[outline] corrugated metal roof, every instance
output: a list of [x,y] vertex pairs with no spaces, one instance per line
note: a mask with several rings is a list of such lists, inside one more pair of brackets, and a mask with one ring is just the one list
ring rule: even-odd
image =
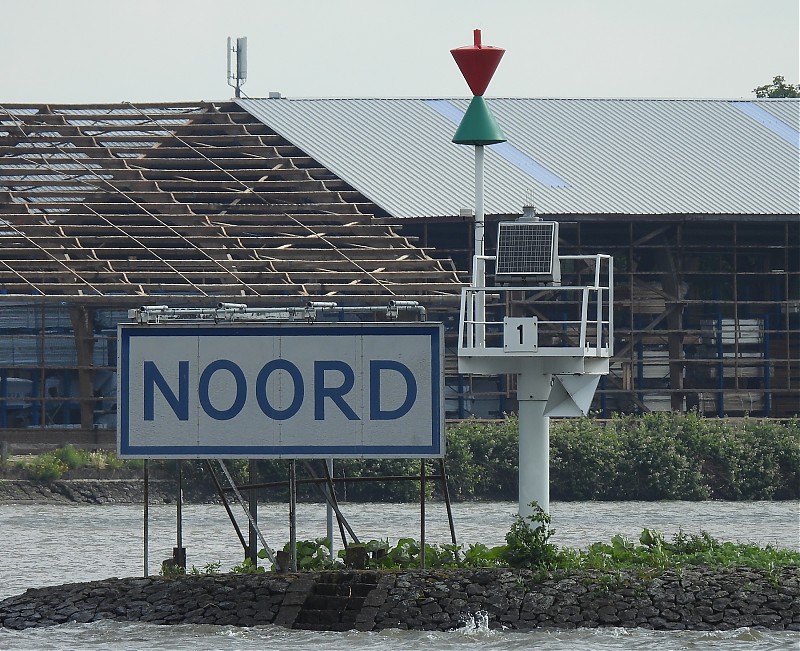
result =
[[[508,139],[508,144],[486,147],[486,214],[517,214],[531,191],[540,214],[798,214],[800,100],[515,99],[487,99],[491,110]],[[468,107],[469,99],[242,99],[237,103],[395,217],[427,217],[455,215],[473,204],[474,162],[472,147],[452,144],[456,117]]]

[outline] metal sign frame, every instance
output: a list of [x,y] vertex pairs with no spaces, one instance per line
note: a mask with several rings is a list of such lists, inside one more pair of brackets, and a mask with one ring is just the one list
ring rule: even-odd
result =
[[[358,323],[183,324],[177,322],[150,325],[120,324],[118,332],[118,454],[125,458],[433,458],[444,456],[443,367],[443,325],[427,322]],[[278,390],[269,381],[296,393],[289,405],[274,398]],[[333,424],[313,410],[321,406],[338,415]],[[328,435],[335,443],[320,441]],[[238,438],[241,426],[249,429]],[[316,353],[320,359],[304,359]],[[258,422],[247,415],[259,414]],[[186,441],[196,431],[196,440]],[[218,425],[220,435],[210,429]]]

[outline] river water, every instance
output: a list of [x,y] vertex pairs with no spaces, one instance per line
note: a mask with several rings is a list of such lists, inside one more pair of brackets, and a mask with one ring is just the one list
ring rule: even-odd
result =
[[[660,651],[684,649],[765,650],[800,648],[800,633],[745,630],[722,632],[666,632],[617,628],[517,633],[506,630],[489,630],[479,618],[466,628],[450,632],[422,632],[391,630],[375,633],[314,633],[270,627],[244,629],[210,626],[155,626],[140,624],[103,622],[18,631],[0,630],[0,650],[89,649],[116,651],[139,649],[212,650],[286,649],[290,651],[333,649],[364,651],[372,649],[535,649],[587,651],[597,649],[650,649],[656,644]],[[72,505],[0,504],[0,599],[20,593],[29,587],[123,576],[141,576],[144,571],[142,506],[133,505]],[[551,504],[552,526],[556,532],[551,541],[566,547],[584,547],[594,541],[608,541],[617,533],[636,540],[644,527],[659,529],[668,538],[679,531],[698,533],[702,530],[723,541],[750,542],[800,550],[800,501],[782,502],[556,502]],[[219,562],[224,572],[242,560],[241,546],[221,505],[183,505],[183,539],[189,567]],[[420,536],[419,504],[343,504],[342,511],[361,540]],[[517,507],[514,502],[454,504],[453,513],[459,543],[502,544]],[[170,556],[176,541],[176,505],[150,506],[149,571],[157,574],[159,561]],[[258,521],[270,546],[280,548],[288,539],[287,505],[261,504]],[[325,536],[325,506],[318,504],[298,504],[298,540]],[[428,543],[451,541],[445,510],[441,503],[427,504],[426,535]]]

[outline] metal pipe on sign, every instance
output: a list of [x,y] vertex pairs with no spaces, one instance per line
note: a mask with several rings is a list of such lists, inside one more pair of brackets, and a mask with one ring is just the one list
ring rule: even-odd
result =
[[143,554],[144,576],[145,578],[149,576],[149,487],[149,460],[144,459],[144,475],[143,480],[144,484],[143,488],[144,496],[143,523]]
[[457,545],[457,541],[456,536],[452,512],[451,503],[446,471],[445,467],[444,458],[439,458],[440,476],[442,483],[442,487],[446,508],[448,518],[448,522],[451,535],[451,540],[453,545]]
[[[345,533],[346,528],[356,544],[359,544],[359,540],[339,509],[333,483],[333,478],[326,463],[325,468],[326,480],[328,488],[328,492],[324,494],[331,497],[327,502],[333,509],[337,517],[337,521],[344,549],[348,548],[348,542]],[[305,465],[309,471],[313,478],[314,474],[306,460]]]
[[297,572],[297,555],[296,532],[296,463],[293,458],[289,463],[289,502],[290,548],[290,568],[292,572]]
[[426,569],[426,552],[425,554],[426,538],[425,524],[426,518],[425,510],[426,502],[426,461],[423,457],[421,460],[420,485],[420,569]]
[[[258,519],[257,488],[251,488],[248,492],[248,505],[250,513],[252,517],[249,521],[248,552],[249,559],[256,566],[258,562],[258,540],[256,530]],[[255,459],[250,459],[248,463],[249,481],[252,487],[256,482],[257,464]]]
[[174,550],[173,559],[177,565],[183,567],[184,571],[186,565],[185,552],[182,541],[182,536],[183,532],[182,527],[182,460],[177,460],[178,480],[178,486],[176,508],[177,527],[176,536],[176,549]]
[[[329,543],[329,554],[332,561],[334,557],[333,526],[332,485],[329,481],[324,488],[328,496],[328,499],[326,503],[326,532]],[[334,472],[333,463],[333,458],[325,459],[325,461],[328,477],[332,477]]]
[[246,541],[231,509],[229,503],[220,483],[216,473],[210,460],[206,459],[204,463],[206,467],[225,510],[242,546],[246,559],[249,549],[248,542]]
[[275,555],[255,522],[253,521],[252,516],[247,506],[245,505],[244,500],[233,479],[223,460],[219,459],[219,464],[235,496],[237,501],[251,524],[253,526],[265,552],[268,558],[276,567],[280,567]]

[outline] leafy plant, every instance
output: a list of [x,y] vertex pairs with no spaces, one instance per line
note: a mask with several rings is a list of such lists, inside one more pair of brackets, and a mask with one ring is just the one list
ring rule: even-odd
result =
[[495,567],[503,565],[503,561],[502,556],[506,546],[489,547],[482,543],[469,544],[463,553],[460,562],[460,566],[465,567]]
[[506,536],[507,544],[500,557],[511,567],[520,568],[538,568],[550,569],[556,566],[558,558],[558,548],[548,540],[556,531],[548,526],[551,520],[549,515],[534,501],[529,504],[535,510],[531,515],[524,517],[516,515],[510,530]]
[[259,566],[249,558],[245,558],[241,563],[234,565],[231,569],[231,573],[242,574],[249,574],[264,573],[265,571],[264,567]]
[[62,461],[66,465],[68,469],[74,469],[82,467],[86,464],[87,453],[85,451],[77,449],[70,444],[53,452],[53,456]]
[[215,562],[210,562],[206,563],[203,567],[199,569],[193,565],[188,574],[195,575],[214,575],[220,573],[221,564],[220,560]]
[[53,481],[61,478],[67,472],[68,468],[64,462],[51,453],[47,453],[37,456],[28,461],[21,462],[20,466],[27,478],[36,481]]
[[159,571],[159,574],[164,577],[173,577],[184,576],[186,573],[185,569],[179,564],[175,563],[170,560],[163,562]]
[[[311,540],[297,541],[296,546],[297,567],[299,571],[330,570],[342,565],[330,558],[330,540],[326,537]],[[283,552],[290,553],[291,549],[290,543],[287,543],[283,548]],[[266,550],[262,549],[259,553],[259,557],[266,558]]]
[[110,452],[99,450],[93,450],[86,455],[85,465],[89,467],[96,468],[100,470],[109,469],[117,470],[123,467],[124,463],[114,454]]

